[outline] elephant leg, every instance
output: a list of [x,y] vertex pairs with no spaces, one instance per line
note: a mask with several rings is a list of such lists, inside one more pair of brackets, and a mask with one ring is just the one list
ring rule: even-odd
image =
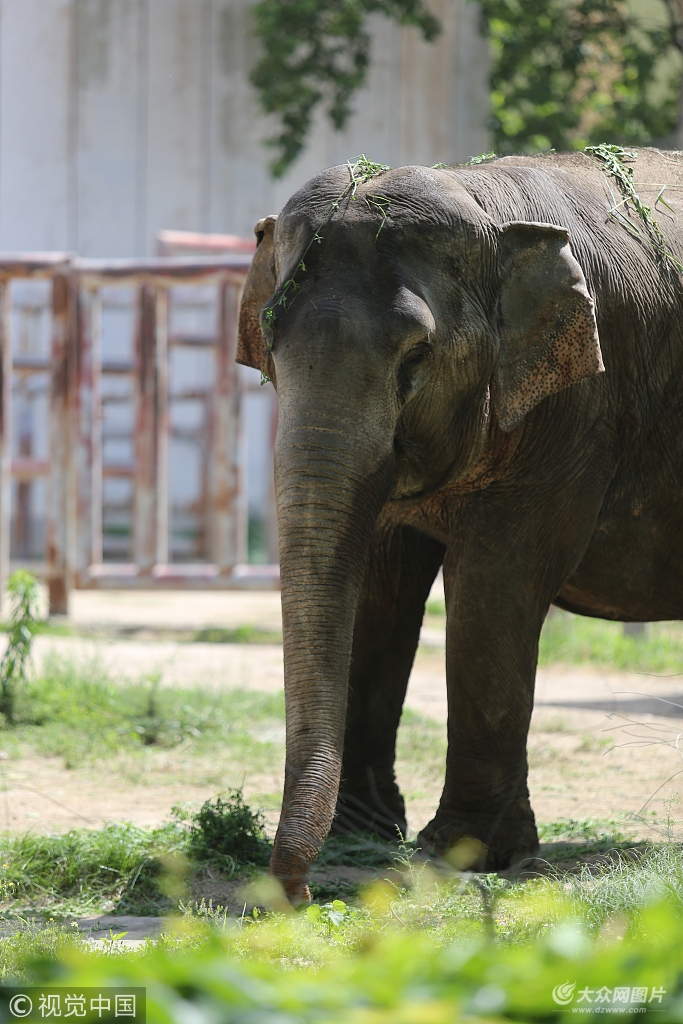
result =
[[549,605],[563,582],[578,564],[592,533],[601,498],[599,493],[581,501],[558,491],[534,508],[522,492],[515,503],[504,493],[499,504],[493,494],[473,500],[463,509],[444,562],[447,620],[448,755],[444,789],[436,815],[418,837],[422,846],[443,853],[467,836],[482,842],[476,864],[481,869],[498,870],[538,852],[538,837],[528,789],[527,739],[532,711],[539,636]]
[[445,547],[409,527],[384,527],[377,529],[372,542],[369,561],[356,615],[348,695],[348,705],[340,790],[332,830],[338,832],[372,831],[387,839],[396,839],[397,830],[406,835],[405,805],[395,779],[394,767],[397,732],[409,677],[418,643],[426,600],[443,558]]

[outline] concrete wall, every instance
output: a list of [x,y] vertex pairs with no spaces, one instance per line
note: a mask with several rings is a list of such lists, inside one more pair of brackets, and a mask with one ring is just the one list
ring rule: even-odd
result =
[[445,27],[437,44],[425,45],[414,29],[401,29],[379,17],[376,22],[373,67],[369,87],[356,99],[356,113],[346,131],[336,134],[320,116],[307,151],[283,181],[275,183],[269,178],[262,140],[273,128],[261,115],[247,75],[256,55],[256,43],[249,35],[249,0],[0,0],[0,249],[73,249],[84,255],[113,257],[151,253],[158,229],[169,228],[250,234],[256,218],[279,209],[294,189],[319,168],[362,153],[391,165],[459,160],[487,149],[486,47],[476,29],[477,7],[466,0],[433,0],[432,8]]

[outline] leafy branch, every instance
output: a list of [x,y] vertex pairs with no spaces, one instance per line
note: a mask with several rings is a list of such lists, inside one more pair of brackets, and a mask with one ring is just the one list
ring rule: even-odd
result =
[[491,46],[490,94],[491,104],[490,126],[496,151],[502,153],[579,149],[608,137],[623,145],[646,145],[668,138],[676,125],[681,79],[680,58],[670,59],[683,45],[681,0],[653,0],[642,13],[626,0],[478,0],[481,13],[481,30]]
[[251,81],[258,91],[262,110],[279,118],[280,130],[267,144],[277,151],[270,168],[277,178],[286,171],[303,149],[315,109],[324,101],[333,126],[338,130],[344,127],[352,111],[351,102],[353,96],[366,82],[370,59],[371,41],[367,26],[368,15],[379,13],[401,24],[418,27],[426,41],[434,40],[442,30],[439,22],[429,12],[424,0],[260,0],[253,9],[256,34],[262,45],[262,54],[251,73]]
[[[672,266],[683,274],[683,264],[669,249],[658,222],[653,216],[651,207],[643,203],[635,188],[633,168],[627,164],[625,160],[634,161],[637,157],[637,152],[630,152],[619,146],[602,143],[598,145],[586,147],[584,152],[594,156],[602,162],[605,172],[615,180],[624,199],[618,203],[612,192],[613,204],[609,214],[639,239],[648,240],[663,263]],[[646,231],[647,237],[620,210],[621,205],[627,210],[630,202]],[[663,185],[655,203],[661,202],[671,210],[662,195],[666,187]]]
[[[380,176],[390,169],[387,165],[370,161],[364,154],[359,156],[353,161],[347,161],[349,173],[349,181],[337,198],[331,203],[325,216],[306,247],[292,276],[281,285],[273,302],[261,312],[261,329],[267,355],[273,351],[275,325],[279,309],[287,310],[302,287],[299,281],[300,275],[306,272],[306,259],[314,244],[321,244],[323,240],[321,233],[345,199],[355,200],[358,186]],[[365,198],[370,210],[374,207],[380,211],[382,219],[375,238],[376,240],[387,219],[387,209],[391,201],[386,197],[374,195]],[[262,370],[261,385],[270,382],[270,377]]]

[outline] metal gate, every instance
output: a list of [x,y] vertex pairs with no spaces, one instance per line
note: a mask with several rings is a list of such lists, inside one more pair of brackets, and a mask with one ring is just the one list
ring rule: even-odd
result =
[[[63,253],[0,255],[0,590],[3,594],[12,554],[48,582],[51,612],[65,613],[71,588],[233,588],[277,585],[275,519],[271,491],[263,515],[270,563],[247,564],[247,522],[241,406],[246,391],[256,386],[235,362],[237,318],[240,293],[249,264],[249,256],[168,257],[140,260],[85,260]],[[172,505],[169,492],[187,485],[182,475],[197,477],[196,495],[187,507]],[[42,492],[44,512],[38,540],[30,535],[31,503]],[[36,408],[40,431],[23,429],[22,408]],[[271,442],[274,422],[274,393],[269,402]],[[198,365],[204,365],[204,381],[195,379]]]

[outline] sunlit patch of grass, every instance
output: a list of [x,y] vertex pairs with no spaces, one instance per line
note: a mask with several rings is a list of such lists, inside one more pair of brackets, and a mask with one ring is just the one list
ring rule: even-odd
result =
[[267,630],[250,625],[245,625],[235,628],[211,627],[199,630],[193,635],[193,642],[237,644],[282,644],[282,634],[278,631]]
[[546,621],[541,634],[539,649],[539,665],[558,663],[578,664],[586,663],[615,669],[673,673],[683,673],[683,629],[678,623],[652,623],[642,636],[625,636],[622,623],[589,618],[554,609]]
[[13,732],[16,740],[45,754],[62,757],[68,768],[95,761],[116,759],[120,754],[135,758],[147,751],[177,750],[190,747],[199,756],[219,749],[254,770],[271,765],[282,744],[258,738],[261,730],[268,736],[284,719],[284,695],[241,690],[210,691],[200,688],[163,687],[158,676],[148,677],[140,681],[116,680],[96,662],[78,664],[54,658],[46,662],[40,675],[25,686],[18,700],[17,724]]
[[425,614],[430,617],[441,618],[445,617],[446,613],[445,602],[443,599],[433,598],[427,601],[425,608]]
[[59,916],[109,911],[147,913],[158,913],[172,909],[184,891],[185,878],[211,865],[226,877],[268,864],[271,848],[261,814],[244,802],[241,791],[232,791],[198,807],[176,806],[169,821],[155,830],[127,823],[111,824],[99,829],[74,828],[62,834],[39,835],[34,833],[0,837],[0,908],[5,915],[45,912]]
[[444,773],[447,744],[446,729],[444,724],[440,723],[409,708],[404,708],[397,740],[397,767],[410,767],[413,776],[435,780],[442,778]]

